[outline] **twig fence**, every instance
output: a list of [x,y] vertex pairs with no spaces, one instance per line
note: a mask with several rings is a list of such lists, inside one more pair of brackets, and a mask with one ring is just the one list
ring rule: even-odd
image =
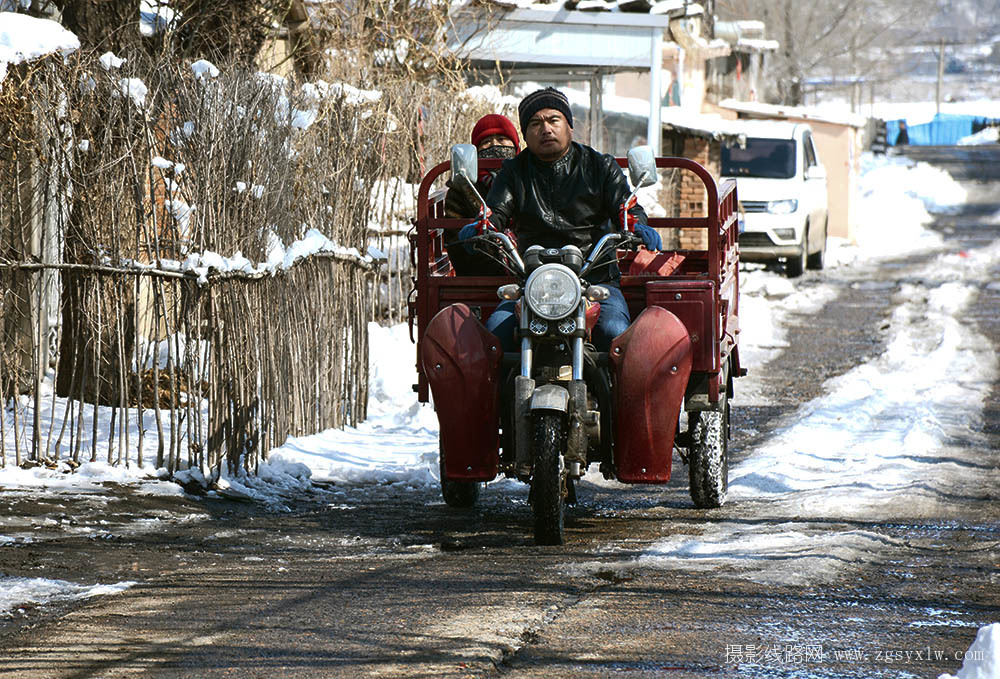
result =
[[[254,471],[269,449],[292,437],[357,423],[365,418],[368,377],[367,323],[402,321],[410,285],[406,232],[420,173],[417,149],[430,159],[445,158],[448,144],[463,139],[485,106],[460,102],[453,94],[402,82],[375,95],[344,85],[298,86],[238,69],[213,76],[171,62],[107,67],[90,54],[64,62],[54,58],[12,67],[0,89],[0,187],[0,466],[35,464],[63,467],[85,462],[158,467],[170,473],[194,467],[210,477],[224,469]],[[424,117],[437,123],[417,136],[411,123]],[[369,244],[386,253],[386,263],[365,255]],[[318,237],[326,244],[299,252]]]

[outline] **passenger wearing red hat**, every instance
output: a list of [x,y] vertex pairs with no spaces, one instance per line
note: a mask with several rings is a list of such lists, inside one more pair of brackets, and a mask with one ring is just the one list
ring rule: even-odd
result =
[[[520,150],[520,144],[516,128],[508,118],[500,114],[489,114],[481,118],[474,127],[471,134],[471,142],[477,149],[479,158],[508,159],[515,157]],[[499,264],[487,258],[470,253],[462,246],[452,246],[458,232],[447,232],[446,237],[446,247],[454,270],[460,275],[503,275],[507,273]],[[481,205],[473,193],[451,185],[451,181],[445,200],[445,214],[454,217],[473,218],[478,215]],[[487,195],[498,170],[487,170],[481,169],[476,184],[476,189],[483,198]]]
[[[521,149],[516,128],[508,118],[499,114],[489,114],[481,118],[472,129],[471,143],[478,148],[478,158],[505,159],[513,158]],[[446,196],[445,209],[447,216],[462,217],[474,217],[478,214],[480,207],[478,200],[471,191],[450,190]],[[485,197],[489,190],[497,170],[480,170],[476,186],[481,196]]]
[[496,146],[513,147],[514,155],[500,157],[513,157],[520,149],[517,132],[512,122],[504,116],[499,114],[490,114],[481,118],[472,130],[471,143],[476,146],[480,153],[480,157],[489,157],[481,155],[487,149]]

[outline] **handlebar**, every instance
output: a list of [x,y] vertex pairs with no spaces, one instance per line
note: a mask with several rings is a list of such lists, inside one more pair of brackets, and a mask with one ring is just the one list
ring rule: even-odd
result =
[[524,277],[526,274],[524,262],[516,248],[510,239],[506,234],[491,229],[487,229],[482,233],[459,242],[470,243],[481,241],[492,243],[498,247],[509,258],[515,269],[512,273]]
[[[632,249],[643,243],[640,237],[630,232],[613,232],[604,235],[592,249],[584,261],[578,276],[584,277],[596,266],[599,259],[607,250],[612,248],[616,249],[620,244]],[[487,230],[482,233],[467,239],[463,242],[470,243],[478,241],[490,242],[499,247],[508,257],[515,268],[513,273],[522,277],[526,276],[526,271],[524,262],[514,245],[506,234],[492,230]]]
[[581,278],[586,276],[594,267],[597,261],[611,242],[616,249],[619,244],[623,244],[627,247],[634,247],[642,243],[641,239],[633,233],[627,232],[614,232],[603,235],[596,245],[592,248],[583,265],[579,274]]

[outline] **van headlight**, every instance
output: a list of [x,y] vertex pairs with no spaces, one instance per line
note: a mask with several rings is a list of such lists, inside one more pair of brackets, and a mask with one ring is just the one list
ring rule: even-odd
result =
[[789,214],[794,213],[797,209],[798,200],[792,199],[786,199],[784,200],[779,200],[769,201],[767,205],[767,212],[771,214]]
[[536,315],[548,320],[556,320],[567,316],[577,308],[581,299],[581,288],[578,277],[568,268],[559,264],[547,264],[538,268],[529,276],[524,289],[524,296],[529,306]]

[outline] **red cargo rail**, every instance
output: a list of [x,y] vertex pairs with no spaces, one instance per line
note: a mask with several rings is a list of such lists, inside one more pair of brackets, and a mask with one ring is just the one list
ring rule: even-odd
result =
[[[659,229],[702,229],[707,231],[707,248],[667,250],[651,258],[650,253],[620,252],[621,286],[633,319],[647,306],[661,306],[672,312],[686,325],[695,350],[690,383],[693,390],[706,393],[709,404],[717,402],[727,379],[743,374],[738,355],[738,297],[738,205],[735,179],[718,183],[702,165],[688,158],[662,157],[656,159],[657,168],[683,170],[697,175],[704,187],[708,214],[698,217],[673,217],[649,218],[649,226]],[[444,218],[444,190],[432,191],[432,187],[451,167],[446,161],[429,170],[418,192],[418,212],[410,237],[413,284],[409,304],[410,333],[418,345],[431,318],[440,309],[457,302],[464,302],[485,320],[498,304],[497,287],[514,279],[501,276],[454,276],[444,246],[443,231],[462,228],[470,219]],[[416,389],[420,401],[425,402],[430,398],[426,378],[420,373]],[[482,169],[497,169],[502,161],[480,159]],[[619,165],[627,168],[627,159],[617,158]]]

